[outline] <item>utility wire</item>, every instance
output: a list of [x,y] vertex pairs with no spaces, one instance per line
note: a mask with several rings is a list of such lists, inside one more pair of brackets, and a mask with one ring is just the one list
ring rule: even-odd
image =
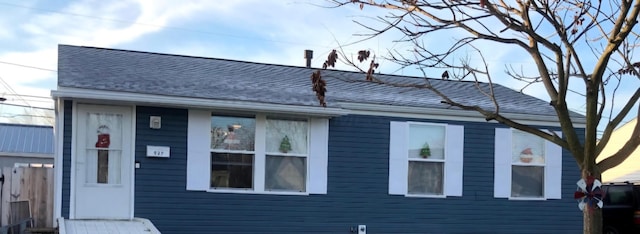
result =
[[5,64],[10,65],[23,67],[28,68],[40,70],[55,72],[58,72],[55,70],[51,69],[43,68],[32,66],[20,64],[7,62],[1,61],[0,62],[1,64]]
[[17,94],[2,94],[5,96],[16,96],[32,98],[38,98],[47,99],[51,99],[51,97],[49,96],[39,96],[33,95]]
[[37,109],[53,111],[55,109],[51,108],[37,107],[36,107],[25,105],[14,104],[6,103],[0,103],[0,105],[4,105],[11,106],[21,107]]

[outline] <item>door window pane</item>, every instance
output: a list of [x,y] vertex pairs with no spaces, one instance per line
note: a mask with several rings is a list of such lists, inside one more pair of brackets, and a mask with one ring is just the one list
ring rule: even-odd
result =
[[255,119],[251,118],[222,116],[213,116],[211,122],[211,148],[214,149],[232,150],[245,151],[254,151],[255,135]]
[[87,117],[86,128],[87,126],[86,136],[87,142],[85,146],[86,150],[85,161],[86,159],[86,183],[113,184],[120,184],[121,180],[122,135],[123,131],[122,126],[122,120],[123,116],[119,114],[87,113]]
[[444,162],[433,162],[413,161],[409,161],[408,186],[408,194],[433,195],[443,195],[443,172]]
[[281,120],[269,119],[266,122],[266,153],[284,153],[307,154],[307,136],[308,130],[306,121]]
[[274,156],[267,156],[266,161],[266,166],[265,189],[270,190],[281,190],[288,191],[305,192],[306,184],[306,157]]
[[511,197],[544,197],[544,167],[540,166],[517,166],[513,165],[512,168],[512,174]]
[[121,150],[88,149],[90,150],[86,150],[86,178],[85,182],[88,183],[111,184],[121,184]]
[[221,153],[212,152],[211,155],[212,160],[211,171],[211,187],[216,188],[241,188],[246,189],[253,188],[253,175],[254,155],[248,154],[243,154]]

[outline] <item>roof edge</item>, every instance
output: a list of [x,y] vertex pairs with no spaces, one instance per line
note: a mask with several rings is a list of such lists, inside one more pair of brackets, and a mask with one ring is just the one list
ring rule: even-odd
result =
[[51,95],[55,98],[66,98],[92,100],[129,102],[137,104],[158,104],[170,106],[197,108],[214,108],[222,110],[237,110],[263,112],[285,113],[329,117],[346,115],[347,111],[341,108],[332,108],[304,106],[276,104],[263,103],[243,101],[235,101],[199,98],[171,96],[125,92],[74,88],[66,88],[58,87],[58,90],[52,90]]
[[[466,121],[477,122],[487,122],[487,120],[479,113],[475,111],[470,111],[455,109],[425,108],[421,107],[395,106],[388,105],[370,104],[343,102],[339,102],[339,106],[350,111],[350,114],[379,115],[383,113],[387,116],[422,118],[428,117],[433,119]],[[556,126],[560,126],[556,116],[536,115],[513,113],[502,113],[504,116],[520,123],[531,125]],[[586,127],[586,119],[582,118],[572,118],[575,127],[582,128]],[[497,123],[495,120],[491,122]]]

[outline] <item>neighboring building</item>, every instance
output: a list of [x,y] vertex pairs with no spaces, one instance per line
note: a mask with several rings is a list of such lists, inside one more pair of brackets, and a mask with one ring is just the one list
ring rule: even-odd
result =
[[[59,50],[58,89],[51,93],[57,101],[57,154],[56,215],[70,219],[130,219],[137,217],[149,219],[163,233],[356,233],[359,225],[365,225],[369,233],[581,233],[582,215],[573,196],[580,173],[572,156],[553,144],[493,122],[486,122],[479,114],[450,107],[440,103],[440,98],[428,90],[397,87],[364,82],[362,73],[322,70],[327,81],[326,108],[319,105],[309,78],[314,69],[310,68],[121,50],[60,45]],[[554,110],[543,101],[496,84],[493,89],[501,106],[501,114],[543,129],[560,130]],[[493,103],[477,90],[474,82],[431,80],[432,84],[455,100],[488,108]],[[424,84],[423,78],[377,75],[380,80],[410,84]],[[584,127],[584,118],[576,114],[577,127]],[[488,91],[488,83],[478,85]]]
[[0,123],[0,169],[7,167],[25,166],[42,167],[52,167],[54,160],[54,135],[52,126],[30,125],[18,124]]
[[[605,171],[602,175],[602,180],[605,182],[631,182],[640,183],[640,148],[637,148],[627,159],[617,166]],[[636,126],[638,119],[636,118],[628,122],[619,128],[614,130],[608,143],[599,156],[598,161],[602,160],[618,151],[630,138],[634,128]]]

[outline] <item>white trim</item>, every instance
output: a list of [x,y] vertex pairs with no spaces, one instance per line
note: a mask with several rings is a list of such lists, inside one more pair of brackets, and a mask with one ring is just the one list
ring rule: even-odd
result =
[[187,149],[186,182],[185,184],[186,190],[199,191],[206,191],[210,186],[210,162],[211,158],[210,145],[211,111],[188,109],[187,138]]
[[215,189],[211,188],[211,189],[206,190],[206,192],[217,193],[224,193],[245,194],[254,194],[275,195],[290,195],[307,196],[311,194],[307,192],[282,191],[259,191],[248,189],[235,189],[225,188]]
[[509,197],[508,200],[515,201],[546,201],[547,199],[543,197]]
[[444,189],[443,190],[444,195],[449,196],[456,196],[461,197],[463,194],[463,172],[464,150],[464,125],[446,125],[445,136],[445,157],[443,185]]
[[62,217],[62,190],[63,168],[63,155],[64,135],[64,100],[60,99],[56,99],[56,124],[54,129],[54,133],[56,144],[55,143],[54,170],[54,197],[53,201],[54,205],[53,213],[54,227],[58,226],[55,221]]
[[436,195],[418,194],[408,194],[408,192],[405,196],[405,197],[416,198],[447,198],[447,196],[445,195]]
[[409,133],[408,129],[410,125],[406,122],[401,122],[391,121],[389,124],[390,139],[389,140],[389,159],[388,190],[388,194],[395,195],[407,195],[408,191],[408,160],[407,145]]
[[310,118],[309,121],[308,153],[307,164],[308,171],[307,182],[307,192],[311,194],[327,194],[328,176],[328,149],[329,127],[329,120],[325,118]]
[[266,169],[266,116],[263,114],[256,114],[255,119],[255,130],[254,134],[255,138],[254,145],[254,150],[255,152],[254,157],[253,174],[254,172],[253,183],[253,191],[259,191],[257,192],[265,191]]
[[512,168],[512,130],[509,128],[495,128],[494,141],[494,195],[495,198],[511,198]]
[[[468,111],[453,109],[416,107],[370,104],[355,103],[343,102],[339,102],[338,105],[349,111],[348,114],[397,117],[427,119],[454,121],[479,122],[487,122],[485,118],[477,112],[473,111]],[[557,116],[548,116],[524,114],[502,113],[501,114],[519,123],[529,125],[552,126],[560,126]],[[574,126],[578,128],[582,128],[586,127],[586,119],[582,118],[573,118]],[[496,123],[496,121],[491,121],[491,123]]]
[[134,105],[130,107],[131,113],[131,128],[132,126],[131,134],[130,161],[130,190],[130,214],[129,218],[131,221],[134,217],[135,205],[135,169],[136,145],[137,113],[137,107],[138,106]]
[[137,93],[96,90],[75,88],[58,87],[58,90],[52,90],[51,95],[55,98],[68,98],[98,100],[118,101],[123,102],[133,102],[143,104],[163,105],[192,108],[214,109],[219,110],[235,110],[261,112],[267,112],[273,114],[283,113],[284,114],[297,114],[309,116],[337,116],[347,114],[347,111],[339,108],[327,108],[319,106],[303,106],[275,104],[241,101],[217,100],[213,99],[180,97],[174,96],[145,94]]
[[[562,160],[563,156],[561,147],[549,141],[545,141],[545,159],[546,165],[544,171],[544,194],[545,198],[550,199],[561,199],[562,195]],[[563,135],[560,131],[555,133],[560,137]]]
[[58,218],[54,219],[54,223],[55,221],[56,223],[55,227],[56,225],[58,228],[58,233],[62,234],[66,234],[67,232],[66,233],[65,219],[61,217]]

